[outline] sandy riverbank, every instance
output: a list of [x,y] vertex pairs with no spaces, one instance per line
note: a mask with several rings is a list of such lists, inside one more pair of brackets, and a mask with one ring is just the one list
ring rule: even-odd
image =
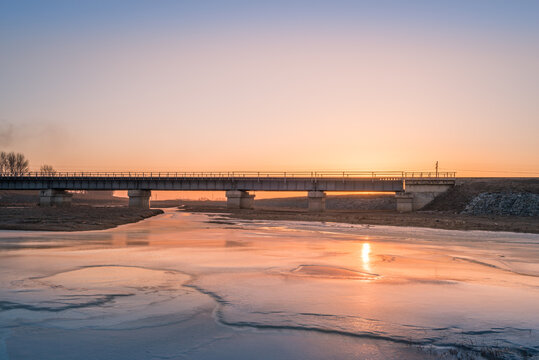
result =
[[326,222],[338,222],[356,224],[385,225],[396,226],[438,228],[436,229],[501,231],[532,233],[539,234],[539,217],[490,216],[472,216],[439,211],[420,211],[412,213],[399,213],[395,211],[377,210],[352,211],[338,210],[327,210],[322,213],[309,213],[304,210],[278,209],[230,210],[222,206],[186,205],[182,208],[189,212],[212,212],[223,213],[223,216],[238,219],[263,220],[317,221]]
[[159,209],[136,209],[125,207],[106,207],[74,206],[67,208],[43,208],[35,207],[0,207],[0,230],[21,230],[44,231],[72,231],[101,230],[139,221],[149,217],[164,213]]

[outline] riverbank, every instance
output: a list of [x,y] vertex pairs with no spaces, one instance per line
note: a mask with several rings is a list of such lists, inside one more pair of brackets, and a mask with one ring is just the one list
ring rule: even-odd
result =
[[422,227],[452,230],[470,230],[503,231],[539,234],[539,217],[491,216],[478,216],[458,214],[440,211],[421,211],[410,213],[399,213],[395,211],[381,210],[357,210],[353,211],[339,210],[327,210],[322,213],[309,213],[304,210],[282,209],[266,209],[262,208],[251,210],[233,210],[217,205],[192,204],[181,207],[186,212],[202,212],[221,213],[223,217],[234,219],[261,220],[315,221],[324,222],[335,222],[355,224],[382,225],[412,227]]
[[0,230],[20,230],[43,231],[75,231],[102,230],[112,228],[117,226],[135,222],[164,213],[159,209],[137,209],[125,207],[103,207],[81,206],[74,206],[67,208],[59,208],[51,207],[45,208],[33,206],[35,207],[0,207]]
[[422,210],[410,213],[396,213],[396,202],[394,194],[328,195],[326,199],[326,210],[322,213],[311,213],[307,211],[308,201],[306,196],[255,200],[255,210],[228,210],[224,201],[181,201],[182,208],[190,212],[217,212],[231,218],[257,220],[280,220],[334,222],[357,224],[421,227],[454,230],[477,230],[519,232],[539,234],[539,217],[537,213],[539,189],[539,178],[463,178],[457,180],[456,186],[439,196]]

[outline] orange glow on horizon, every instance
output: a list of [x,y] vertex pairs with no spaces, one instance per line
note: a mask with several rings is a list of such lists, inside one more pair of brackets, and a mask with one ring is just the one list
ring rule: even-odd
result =
[[539,51],[529,33],[522,34],[527,40],[504,41],[495,34],[486,38],[478,31],[437,37],[430,27],[420,34],[407,28],[405,32],[354,22],[355,31],[344,31],[340,27],[263,26],[253,28],[248,21],[239,32],[236,24],[216,31],[210,27],[176,32],[155,25],[145,30],[155,36],[145,37],[129,32],[101,38],[60,36],[41,40],[40,34],[3,43],[4,87],[0,103],[0,134],[10,134],[1,150],[23,152],[34,170],[46,163],[61,171],[198,171],[378,170],[393,169],[407,171],[433,169],[436,161],[440,161],[441,171],[457,171],[457,176],[539,176],[539,114],[536,102]]

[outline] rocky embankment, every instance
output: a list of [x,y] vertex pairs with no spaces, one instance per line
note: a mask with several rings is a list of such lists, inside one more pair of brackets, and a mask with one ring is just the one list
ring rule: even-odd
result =
[[[476,201],[478,202],[478,206],[483,207],[482,212],[467,212],[471,215],[478,214],[498,214],[498,212],[484,212],[490,211],[487,207],[493,209],[499,206],[495,203],[501,201],[505,203],[504,208],[515,199],[514,194],[522,194],[523,197],[528,198],[532,195],[539,195],[539,178],[465,178],[463,179],[458,179],[455,187],[437,197],[434,201],[425,207],[424,210],[431,211],[446,211],[454,213],[464,213],[466,208]],[[505,210],[503,213],[509,215],[513,215]],[[495,195],[483,195],[486,194],[500,194],[499,196]]]
[[527,217],[530,216],[539,216],[539,194],[527,193],[481,193],[470,201],[462,212],[462,214],[471,215],[488,215],[511,216]]

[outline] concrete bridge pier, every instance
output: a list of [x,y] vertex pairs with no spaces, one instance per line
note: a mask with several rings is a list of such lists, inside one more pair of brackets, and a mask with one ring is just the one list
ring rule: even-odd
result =
[[251,195],[246,191],[234,190],[226,191],[227,203],[227,208],[232,209],[254,209],[254,199],[255,195]]
[[408,194],[404,192],[397,192],[395,196],[396,200],[396,210],[399,212],[412,212],[413,210],[413,205],[414,195],[412,194]]
[[67,207],[71,205],[72,196],[73,195],[64,190],[50,189],[45,190],[40,190],[40,199],[39,204],[44,207],[51,206],[63,207]]
[[311,212],[323,212],[325,209],[326,196],[325,192],[321,191],[309,191],[308,194],[308,211]]
[[150,206],[150,202],[151,190],[128,190],[129,202],[129,207],[136,208],[140,208],[149,209]]

